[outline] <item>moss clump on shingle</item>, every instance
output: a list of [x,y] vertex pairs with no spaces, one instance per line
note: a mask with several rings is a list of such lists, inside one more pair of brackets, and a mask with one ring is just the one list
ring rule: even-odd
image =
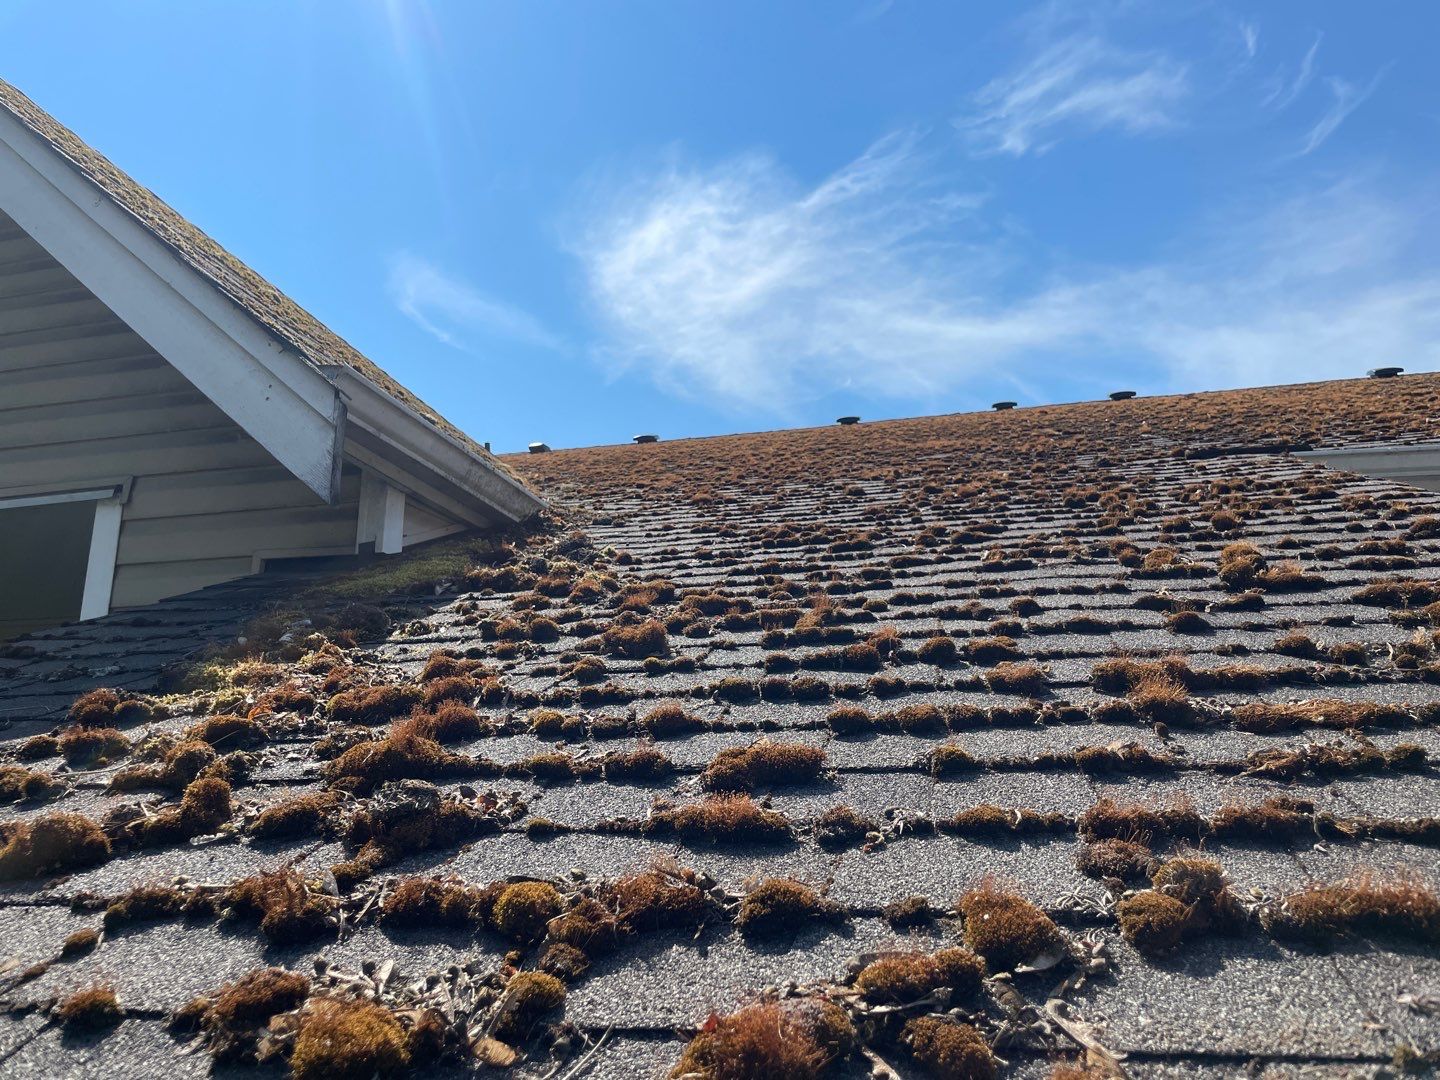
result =
[[102,767],[112,761],[129,753],[131,744],[129,739],[117,729],[105,727],[75,726],[61,733],[56,747],[71,767]]
[[612,883],[604,894],[615,911],[619,924],[627,930],[654,930],[695,926],[704,921],[710,909],[706,894],[697,886],[694,873],[680,868],[671,869],[659,867],[647,871],[623,876]]
[[87,868],[108,860],[111,850],[110,842],[98,824],[89,818],[76,813],[58,813],[30,821],[14,822],[3,827],[4,844],[0,848],[0,880],[34,877],[46,873],[60,873]]
[[680,807],[655,811],[646,823],[646,831],[654,833],[672,832],[685,842],[742,843],[748,842],[777,843],[792,840],[793,834],[788,820],[777,812],[758,806],[747,794],[712,795],[699,802]]
[[264,742],[267,737],[264,726],[258,721],[247,717],[231,716],[215,716],[193,725],[184,731],[184,739],[202,741],[218,749],[228,750],[257,745]]
[[784,878],[771,878],[765,880],[746,893],[735,916],[735,925],[746,937],[759,937],[796,932],[815,922],[843,918],[843,907],[822,898],[812,889],[800,882]]
[[489,727],[470,706],[458,701],[445,700],[430,711],[418,708],[406,719],[397,723],[416,734],[443,744],[456,742],[479,737],[489,732]]
[[211,744],[198,740],[185,740],[170,748],[158,764],[133,766],[118,771],[111,779],[109,786],[110,791],[131,791],[149,788],[160,788],[170,790],[182,790],[217,763],[219,755]]
[[934,919],[936,914],[926,897],[916,894],[894,901],[886,905],[882,911],[882,916],[894,929],[909,929],[930,924]]
[[71,993],[55,1006],[54,1015],[67,1030],[82,1031],[98,1031],[118,1025],[124,1016],[114,989],[107,985],[100,984],[88,987]]
[[1168,803],[1146,804],[1139,803],[1121,804],[1108,797],[1100,798],[1077,819],[1080,834],[1085,840],[1122,839],[1149,844],[1164,840],[1186,840],[1199,841],[1205,829],[1205,822],[1187,799],[1182,796]]
[[88,927],[73,932],[67,936],[62,944],[59,956],[61,960],[72,960],[89,954],[97,948],[101,940],[101,933]]
[[830,808],[816,819],[813,827],[816,840],[821,846],[829,850],[860,845],[870,834],[880,832],[879,822],[859,814],[846,804]]
[[358,743],[327,764],[324,771],[327,780],[333,785],[359,793],[365,793],[388,781],[412,779],[437,779],[449,776],[463,776],[473,771],[471,759],[446,751],[438,742],[418,734],[402,724],[382,739]]
[[955,642],[951,637],[943,635],[936,635],[923,642],[917,651],[918,658],[923,662],[939,666],[949,666],[957,661],[959,654],[959,650]]
[[368,810],[357,812],[350,820],[344,833],[347,843],[358,849],[354,858],[331,868],[341,892],[346,892],[381,868],[420,851],[454,846],[487,833],[498,831],[499,825],[495,818],[471,803],[450,799],[440,799],[432,805],[419,805],[401,810],[376,814]]
[[984,680],[989,689],[997,693],[1012,693],[1033,696],[1044,695],[1049,684],[1044,671],[1038,664],[1033,663],[1002,662],[985,673]]
[[657,619],[640,620],[623,617],[604,631],[600,638],[604,647],[611,655],[634,659],[666,655],[669,651],[668,637],[664,624]]
[[75,699],[67,712],[67,720],[70,724],[81,727],[110,727],[114,722],[114,712],[120,701],[118,694],[113,690],[106,688],[99,688],[88,692]]
[[824,766],[825,754],[820,748],[802,743],[762,740],[745,747],[734,747],[723,750],[714,758],[701,776],[702,785],[711,791],[734,792],[749,791],[759,787],[801,784],[816,780]]
[[217,832],[230,822],[233,811],[230,783],[216,777],[201,777],[186,786],[179,806],[163,810],[136,823],[131,831],[134,838],[144,844],[166,844],[179,843],[192,838]]
[[817,1036],[816,1025],[797,1004],[767,1002],[749,1006],[709,1024],[689,1043],[670,1077],[696,1076],[711,1080],[753,1080],[759,1076],[779,1080],[819,1080],[832,1058]]
[[1142,953],[1153,956],[1173,951],[1181,942],[1190,925],[1191,910],[1176,898],[1151,890],[1145,890],[1119,900],[1115,908],[1115,913],[1123,936]]
[[268,806],[250,824],[249,831],[254,838],[265,840],[283,839],[314,835],[322,831],[339,804],[337,797],[328,792],[299,795]]
[[827,723],[831,730],[843,735],[859,735],[872,733],[876,726],[876,720],[865,710],[855,706],[841,706],[831,711],[827,717]]
[[484,924],[491,901],[482,890],[467,886],[460,882],[426,877],[411,877],[403,880],[387,894],[380,908],[381,919],[389,925],[412,927],[438,926],[455,928],[478,927]]
[[676,737],[703,729],[703,722],[688,712],[678,702],[669,701],[660,703],[640,720],[640,724],[651,737],[659,739]]
[[938,1080],[992,1080],[997,1074],[997,1062],[984,1037],[972,1026],[932,1017],[919,1017],[908,1022],[903,1030],[902,1038],[917,1062]]
[[0,766],[0,803],[6,803],[41,800],[57,794],[64,789],[64,784],[49,773],[16,765]]
[[215,914],[214,902],[200,893],[190,893],[172,886],[160,885],[141,885],[114,899],[107,906],[103,918],[104,926],[108,930],[143,921],[179,918],[191,914]]
[[958,742],[953,740],[934,748],[929,757],[929,772],[934,777],[946,777],[979,769],[980,765],[971,752]]
[[422,693],[417,687],[381,685],[356,688],[341,692],[330,699],[326,707],[327,716],[336,723],[377,725],[407,714],[421,702]]
[[1440,943],[1440,895],[1427,883],[1405,875],[1384,876],[1363,870],[1337,882],[1316,883],[1288,896],[1262,915],[1267,928],[1279,936],[1326,942],[1346,934],[1389,936],[1431,944]]
[[1067,815],[1056,812],[1044,812],[1023,808],[1009,808],[991,804],[983,804],[958,812],[950,818],[940,821],[936,826],[942,831],[970,837],[987,837],[1067,832],[1072,830],[1074,823]]
[[261,931],[275,944],[288,944],[308,940],[332,930],[336,926],[332,916],[337,907],[334,899],[314,889],[293,868],[258,874],[235,883],[223,894],[223,902],[234,916],[258,918]]
[[538,963],[539,970],[564,982],[570,983],[582,977],[590,968],[591,962],[586,953],[580,949],[562,942],[555,942],[547,948]]
[[505,988],[501,1015],[495,1030],[502,1038],[523,1039],[545,1015],[559,1008],[564,1002],[567,993],[564,983],[553,975],[536,971],[521,971],[511,976]]
[[252,970],[237,980],[224,986],[210,998],[197,998],[171,1015],[170,1028],[175,1035],[203,1032],[209,1053],[219,1062],[232,1062],[253,1057],[258,1037],[273,1016],[298,1008],[310,994],[310,980],[304,976],[277,968]]
[[290,1059],[293,1080],[333,1080],[337,1078],[386,1077],[399,1075],[410,1066],[410,1056],[406,1034],[400,1023],[388,1009],[369,1001],[324,998],[312,1000],[302,1014]]
[[1209,827],[1211,836],[1219,838],[1259,840],[1274,843],[1281,843],[1304,837],[1317,835],[1318,825],[1313,802],[1288,796],[1270,796],[1254,806],[1227,802],[1210,818]]
[[549,882],[527,881],[511,885],[501,893],[493,908],[492,922],[499,932],[517,941],[532,942],[543,936],[548,922],[559,915],[563,907],[563,902],[557,890]]
[[908,1004],[921,998],[941,987],[949,987],[956,999],[969,1000],[979,994],[985,975],[985,962],[979,957],[965,949],[945,949],[933,955],[921,952],[898,952],[885,955],[867,965],[856,977],[855,986],[871,1004]]
[[651,747],[643,746],[631,751],[607,754],[601,761],[605,779],[613,783],[654,783],[665,779],[674,771],[674,764],[666,755]]
[[1051,919],[1034,904],[1017,893],[1000,888],[995,882],[988,881],[962,895],[958,907],[964,918],[964,939],[967,946],[997,970],[1010,970],[1064,946],[1064,937]]
[[1127,881],[1143,877],[1148,878],[1154,867],[1155,859],[1148,847],[1131,841],[1111,838],[1083,844],[1076,856],[1076,868],[1088,876],[1096,878],[1112,878]]

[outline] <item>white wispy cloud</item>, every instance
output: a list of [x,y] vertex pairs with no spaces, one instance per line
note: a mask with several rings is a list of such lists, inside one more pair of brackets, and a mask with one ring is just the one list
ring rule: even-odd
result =
[[1316,59],[1323,35],[1317,33],[1312,43],[1300,62],[1295,77],[1288,79],[1278,76],[1274,79],[1271,89],[1261,103],[1279,110],[1287,109],[1304,91],[1313,79]]
[[1190,93],[1187,65],[1162,52],[1132,52],[1113,45],[1099,34],[1081,31],[1051,42],[1016,70],[993,80],[973,95],[970,108],[955,120],[956,127],[968,136],[979,151],[1017,155],[1045,151],[1067,134],[1114,128],[1133,134],[1149,133],[1177,125],[1179,109]]
[[1242,21],[1238,27],[1243,43],[1247,59],[1254,58],[1258,50],[1259,36],[1259,28],[1256,23]]
[[[1382,360],[1416,368],[1440,366],[1440,271],[1425,253],[1437,230],[1426,199],[1379,198],[1358,181],[1217,218],[1199,234],[1176,239],[1176,257],[1125,268],[1075,267],[1057,274],[1004,233],[987,229],[979,197],[943,198],[913,138],[894,135],[816,185],[799,186],[770,158],[751,155],[708,168],[673,166],[615,198],[576,243],[594,305],[608,326],[610,344],[601,359],[616,371],[643,372],[674,392],[783,416],[790,406],[839,389],[910,401],[995,378],[1104,389],[1116,376],[1151,389],[1189,389],[1350,375]],[[1017,277],[1040,283],[1017,289]]]
[[391,299],[403,314],[440,341],[458,349],[471,350],[485,340],[501,339],[532,347],[555,350],[563,347],[563,341],[528,312],[488,295],[464,280],[409,252],[402,252],[392,257],[388,282]]
[[1331,104],[1326,112],[1308,133],[1299,152],[1302,156],[1311,153],[1325,142],[1339,127],[1350,114],[1368,99],[1379,85],[1387,69],[1382,68],[1370,82],[1363,87],[1338,77],[1332,77],[1325,80],[1331,95]]

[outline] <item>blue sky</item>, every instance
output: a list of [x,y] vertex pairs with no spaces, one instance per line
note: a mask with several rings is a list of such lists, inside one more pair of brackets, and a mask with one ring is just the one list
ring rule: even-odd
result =
[[1381,363],[1440,369],[1440,67],[1434,61],[1440,6],[1429,2],[1103,3],[1040,4],[827,0],[808,3],[413,0],[127,0],[126,4],[7,0],[0,7],[0,73],[479,439],[511,451],[536,438],[564,446],[830,422],[844,412],[873,418],[1091,398],[1122,387],[1150,393],[1345,377]]

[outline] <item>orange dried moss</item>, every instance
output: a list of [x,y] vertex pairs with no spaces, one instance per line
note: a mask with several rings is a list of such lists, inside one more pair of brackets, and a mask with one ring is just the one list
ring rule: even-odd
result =
[[338,798],[332,793],[313,793],[293,797],[265,808],[250,825],[251,835],[259,839],[278,839],[312,835],[321,832],[330,816],[338,806]]
[[985,961],[966,949],[946,949],[932,955],[921,952],[899,952],[885,955],[867,965],[856,977],[855,985],[870,1003],[877,1004],[908,1004],[943,986],[950,987],[957,999],[969,999],[975,997],[981,989],[986,971]]
[[735,925],[746,937],[753,937],[795,932],[816,921],[835,919],[843,914],[842,907],[823,899],[813,889],[802,883],[788,878],[771,878],[765,880],[745,894],[735,918]]
[[709,909],[706,895],[695,883],[695,873],[677,867],[671,868],[661,865],[648,871],[623,876],[609,886],[607,896],[620,924],[628,929],[645,930],[693,926],[703,921]]
[[997,1074],[997,1062],[987,1042],[977,1029],[969,1025],[930,1017],[920,1017],[907,1022],[902,1036],[917,1061],[939,1080],[992,1080]]
[[639,723],[652,738],[669,738],[691,733],[703,728],[703,722],[689,713],[677,702],[662,702],[644,716]]
[[312,1000],[302,1014],[290,1061],[293,1080],[328,1080],[396,1076],[410,1066],[410,1055],[405,1031],[392,1013],[380,1005],[368,1001],[322,998]]
[[749,791],[756,788],[807,783],[816,779],[824,766],[825,754],[820,748],[800,743],[762,740],[747,747],[724,749],[714,758],[701,777],[702,783],[708,790],[731,792]]
[[775,843],[789,840],[793,835],[788,820],[781,814],[758,806],[747,794],[710,796],[697,803],[654,812],[647,823],[647,831],[658,832],[672,831],[683,840],[691,842],[730,843],[759,842]]
[[273,943],[285,944],[307,940],[334,928],[331,916],[336,907],[335,899],[313,889],[293,868],[258,874],[235,883],[224,893],[224,902],[235,915],[258,918],[261,930]]
[[256,1040],[273,1016],[298,1008],[310,994],[310,980],[304,976],[277,968],[253,970],[234,982],[225,985],[209,999],[200,997],[179,1010],[171,1019],[171,1030],[177,1034],[185,1034],[198,1030],[203,1031],[209,1051],[218,1062],[230,1062],[253,1057]]
[[562,899],[552,884],[540,881],[528,881],[513,884],[500,893],[494,905],[491,921],[499,932],[518,941],[527,942],[537,940],[544,935],[547,923],[559,915],[563,907]]
[[326,709],[328,716],[336,722],[372,725],[379,724],[408,713],[420,703],[421,691],[413,687],[385,686],[372,686],[343,691],[330,699]]
[[351,747],[325,767],[325,776],[330,783],[364,794],[385,781],[405,779],[432,779],[470,774],[473,767],[469,758],[446,751],[438,742],[420,735],[407,726],[401,725],[384,739],[363,742]]
[[16,822],[3,826],[4,845],[0,849],[0,880],[33,877],[43,874],[73,871],[98,864],[109,858],[111,849],[109,840],[96,822],[80,814],[58,813],[26,822]]
[[771,1080],[819,1080],[831,1058],[817,1036],[816,1025],[802,1010],[772,1002],[750,1006],[728,1016],[717,1018],[688,1044],[671,1077],[694,1075],[710,1080],[755,1080],[758,1076]]
[[484,891],[467,886],[460,882],[433,878],[412,877],[402,880],[386,897],[381,906],[381,918],[391,925],[420,927],[435,926],[461,928],[482,926],[492,901]]
[[1363,871],[1337,882],[1312,885],[1288,896],[1268,915],[1267,924],[1272,931],[1283,935],[1322,941],[1349,933],[1407,938],[1430,944],[1440,943],[1440,897],[1432,887],[1416,878],[1403,875],[1382,876],[1370,871]]
[[115,1026],[124,1018],[114,988],[101,984],[82,989],[71,994],[57,1004],[54,1011],[56,1017],[66,1029],[81,1031],[96,1031]]
[[668,637],[663,623],[655,618],[636,622],[620,621],[608,628],[602,635],[602,641],[606,650],[613,655],[634,659],[666,655],[669,651]]
[[521,971],[511,976],[502,999],[502,1012],[495,1031],[503,1038],[523,1039],[545,1015],[559,1008],[565,1000],[566,990],[564,983],[550,974],[536,971]]
[[99,688],[83,694],[72,703],[67,713],[67,719],[70,724],[85,727],[105,727],[113,724],[115,711],[120,702],[118,694],[113,690],[106,688]]
[[995,693],[1010,693],[1037,696],[1043,695],[1047,690],[1048,682],[1043,669],[1035,663],[1004,662],[997,665],[984,674],[985,684]]
[[88,726],[75,726],[62,733],[58,740],[58,749],[69,765],[77,767],[99,767],[128,753],[130,749],[130,740],[117,729]]
[[64,784],[47,772],[28,769],[22,766],[9,765],[0,767],[0,803],[20,802],[43,799],[59,793],[64,788]]
[[1063,946],[1064,939],[1059,929],[1049,917],[1034,904],[1017,893],[1003,889],[990,879],[978,888],[968,891],[961,897],[958,906],[964,918],[964,938],[967,946],[996,970],[1009,970]]

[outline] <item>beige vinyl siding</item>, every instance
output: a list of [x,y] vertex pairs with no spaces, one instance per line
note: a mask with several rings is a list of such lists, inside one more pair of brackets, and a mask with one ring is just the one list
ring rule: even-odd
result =
[[359,477],[352,467],[343,475],[341,504],[326,506],[4,215],[0,213],[0,488],[134,477],[130,498],[123,511],[111,607],[134,606],[251,573],[258,556],[351,551],[355,542]]

